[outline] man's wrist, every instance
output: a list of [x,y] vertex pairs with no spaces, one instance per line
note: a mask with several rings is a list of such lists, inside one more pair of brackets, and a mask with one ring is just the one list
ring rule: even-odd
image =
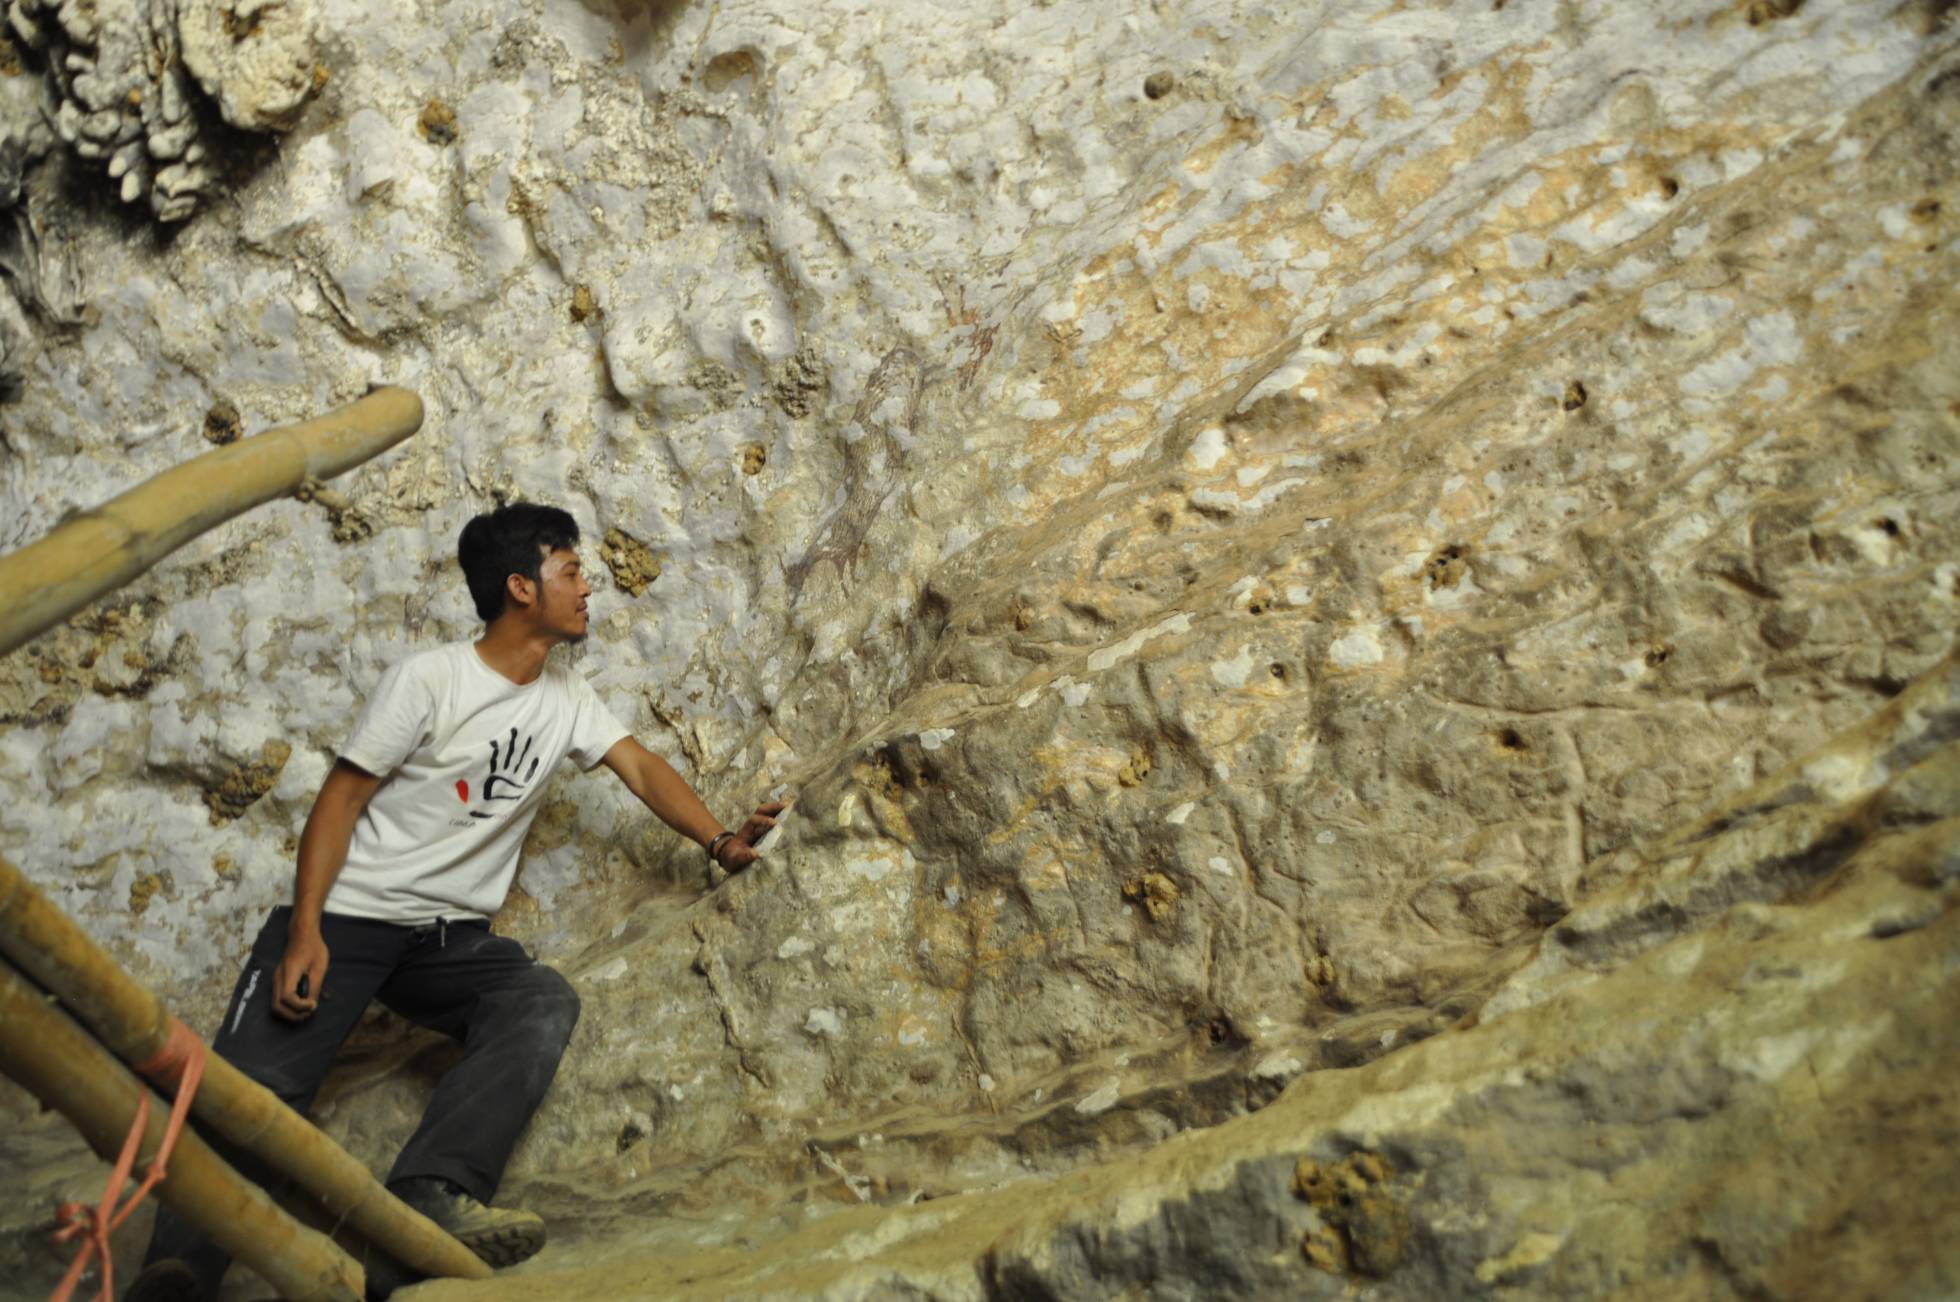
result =
[[705,848],[710,861],[717,862],[720,849],[727,842],[735,838],[735,832],[723,830],[708,841]]

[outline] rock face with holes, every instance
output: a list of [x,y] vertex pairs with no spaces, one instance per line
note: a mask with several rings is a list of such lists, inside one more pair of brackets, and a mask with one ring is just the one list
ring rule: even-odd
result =
[[[1936,1018],[1952,838],[1942,694],[1960,620],[1959,48],[1944,5],[1719,3],[408,6],[386,18],[321,0],[329,75],[269,162],[165,245],[130,241],[107,194],[64,190],[63,256],[98,269],[73,336],[52,341],[3,411],[0,544],[36,537],[66,512],[204,448],[211,412],[249,431],[406,383],[430,413],[425,431],[327,493],[266,508],[190,546],[123,594],[0,664],[0,846],[204,1025],[217,1015],[246,938],[286,889],[306,807],[362,694],[407,649],[475,632],[452,541],[470,514],[516,494],[573,509],[588,537],[595,632],[571,659],[728,820],[771,796],[796,802],[762,865],[715,883],[605,776],[561,775],[502,923],[573,977],[585,1018],[505,1186],[550,1215],[584,1262],[609,1250],[764,1272],[729,1290],[1090,1293],[1087,1281],[1226,1280],[1225,1289],[1346,1287],[1458,1296],[1514,1282],[1574,1296],[1658,1275],[1709,1294],[1782,1289],[1782,1247],[1897,1164],[1927,1188],[1931,1133],[1908,1106],[1957,1065]],[[449,1050],[380,1017],[351,1046],[352,1069],[329,1086],[327,1128],[378,1166],[408,1130]],[[1846,1050],[1896,987],[1900,1039],[1882,1082]],[[73,1178],[54,1126],[0,1142],[36,1173],[30,1195]],[[1923,1244],[1943,1212],[1874,1232],[1897,1250],[1902,1281],[1944,1278]],[[748,1259],[771,1233],[831,1254],[836,1273],[798,1278]],[[1806,1161],[1836,1166],[1797,1212],[1773,1191]],[[1755,1150],[1784,1122],[1815,1124],[1792,1166]],[[1814,940],[1840,967],[1774,975]],[[210,780],[251,776],[214,826]]]

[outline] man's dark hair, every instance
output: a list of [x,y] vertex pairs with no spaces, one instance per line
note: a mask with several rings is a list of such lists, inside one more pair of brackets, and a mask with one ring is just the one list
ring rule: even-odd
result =
[[487,623],[495,621],[505,610],[507,577],[516,574],[539,583],[543,559],[553,550],[574,548],[579,540],[579,530],[571,515],[562,509],[533,503],[512,503],[471,519],[463,528],[459,542],[459,558],[477,613]]

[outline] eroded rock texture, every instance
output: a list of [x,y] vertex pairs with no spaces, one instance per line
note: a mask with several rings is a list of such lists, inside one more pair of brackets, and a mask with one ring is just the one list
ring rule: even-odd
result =
[[266,131],[290,127],[315,85],[313,40],[305,0],[9,0],[7,15],[11,36],[42,57],[58,95],[51,119],[59,135],[82,159],[100,162],[126,204],[145,198],[154,217],[166,223],[187,219],[217,178],[195,109],[198,88],[216,102],[227,125]]
[[[285,895],[294,834],[362,691],[405,649],[474,632],[452,545],[467,516],[514,493],[567,503],[610,568],[582,671],[724,814],[775,794],[797,802],[762,867],[720,885],[604,777],[561,776],[504,923],[566,969],[586,999],[573,1051],[506,1184],[575,1245],[516,1277],[550,1297],[567,1262],[708,1249],[695,1278],[754,1268],[739,1290],[1025,1294],[1371,1287],[1410,1297],[1489,1290],[1776,1292],[1798,1240],[1895,1162],[1903,1190],[1938,1185],[1935,1107],[1957,1058],[1934,1010],[1949,961],[1945,759],[1799,761],[1834,735],[1891,736],[1943,696],[1960,597],[1960,372],[1953,291],[1960,50],[1941,4],[1538,3],[897,6],[510,4],[371,8],[323,1],[325,87],[265,164],[167,243],[135,242],[86,191],[64,200],[85,275],[86,325],[42,348],[5,420],[3,544],[204,447],[207,427],[258,429],[395,381],[428,400],[425,432],[327,497],[262,509],[0,665],[0,847],[207,1025],[263,909]],[[379,1018],[322,1104],[327,1127],[378,1166],[407,1132],[448,1049]],[[1950,1279],[1950,1194],[1897,1216],[1866,1200],[1907,1296]],[[5,1213],[21,1237],[83,1166],[45,1120],[5,1141],[36,1173]],[[1794,1201],[1767,1116],[1815,1129],[1814,1159],[1852,1174]],[[782,1250],[915,1259],[775,1277],[755,1247],[795,1232]],[[1848,1064],[1868,998],[1897,1010],[1887,1072]],[[1831,976],[1775,977],[1799,950],[1840,956]],[[1843,1267],[1852,1293],[1886,1268],[1877,1252]],[[866,1206],[1001,1190],[890,1216]],[[1878,941],[1873,900],[1912,925]]]
[[1960,942],[1960,658],[1949,658],[1873,719],[1696,820],[1618,851],[1575,887],[1575,908],[1474,1019],[1355,1071],[1310,1073],[1261,1111],[1056,1180],[912,1207],[827,1217],[759,1253],[734,1246],[660,1259],[657,1280],[630,1217],[597,1228],[613,1242],[483,1287],[428,1285],[415,1298],[708,1297],[1134,1298],[1139,1297],[1541,1297],[1951,1297],[1960,1286],[1960,1207],[1949,1195],[1960,1125],[1951,1019]]

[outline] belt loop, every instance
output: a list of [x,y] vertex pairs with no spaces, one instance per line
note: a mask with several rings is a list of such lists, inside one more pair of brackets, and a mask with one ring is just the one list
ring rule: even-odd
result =
[[439,948],[446,948],[446,918],[439,917]]

